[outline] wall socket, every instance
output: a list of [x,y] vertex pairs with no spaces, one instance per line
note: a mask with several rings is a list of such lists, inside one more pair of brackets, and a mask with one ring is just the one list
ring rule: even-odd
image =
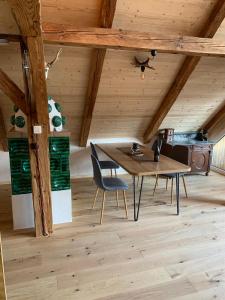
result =
[[33,127],[33,133],[36,134],[41,134],[42,132],[42,126],[38,125],[34,126]]

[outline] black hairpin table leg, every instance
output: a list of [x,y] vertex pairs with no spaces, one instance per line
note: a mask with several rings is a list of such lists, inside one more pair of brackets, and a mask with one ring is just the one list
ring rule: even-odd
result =
[[138,219],[140,207],[141,197],[142,193],[143,181],[144,177],[142,175],[141,184],[141,185],[139,193],[139,198],[138,202],[137,213],[136,212],[136,191],[135,176],[133,176],[133,189],[134,205],[134,221],[137,221]]
[[139,215],[140,204],[142,192],[143,182],[144,176],[142,176],[141,181],[141,185],[139,193],[139,197],[138,206],[136,220],[137,222]]
[[179,215],[179,209],[180,211],[179,204],[179,178],[180,176],[179,175],[181,174],[177,173],[176,174],[176,194],[177,208],[177,215]]
[[134,221],[136,221],[136,187],[135,180],[135,176],[133,176],[133,193],[134,207]]

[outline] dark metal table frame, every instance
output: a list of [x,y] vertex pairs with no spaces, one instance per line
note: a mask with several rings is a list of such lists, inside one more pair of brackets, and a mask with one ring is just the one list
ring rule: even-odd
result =
[[[136,205],[136,184],[135,175],[133,175],[133,188],[134,206],[134,221],[138,221],[139,213],[140,210],[141,198],[143,186],[144,176],[141,177],[141,187],[140,187],[138,203]],[[178,216],[180,211],[179,200],[180,200],[179,193],[179,184],[180,174],[178,173],[176,173],[176,194],[177,214]]]

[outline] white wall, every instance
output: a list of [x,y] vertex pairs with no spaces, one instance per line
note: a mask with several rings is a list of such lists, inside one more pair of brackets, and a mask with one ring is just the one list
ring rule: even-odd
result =
[[[91,177],[93,176],[92,167],[90,156],[90,147],[86,148],[81,148],[71,144],[70,166],[71,176],[72,180],[74,178]],[[10,171],[9,156],[7,152],[0,151],[0,184],[6,183],[10,183]],[[136,139],[132,138],[120,139],[113,138],[115,139],[95,139],[97,140],[92,139],[92,143],[111,143],[140,142]],[[99,155],[100,159],[108,159],[105,155],[99,151]],[[123,169],[119,169],[117,174],[122,174],[127,173]],[[109,172],[105,173],[105,174],[109,175]]]
[[9,156],[8,152],[3,152],[0,148],[0,184],[7,183],[9,183],[11,180],[10,175],[10,171]]

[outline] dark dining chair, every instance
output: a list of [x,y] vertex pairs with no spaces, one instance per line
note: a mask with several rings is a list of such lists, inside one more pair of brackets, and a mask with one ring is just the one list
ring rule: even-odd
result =
[[[161,178],[167,179],[166,180],[166,191],[168,188],[168,181],[171,180],[171,205],[173,201],[173,187],[174,179],[176,178],[176,174],[174,173],[170,174],[164,174],[156,175],[156,179],[154,188],[153,193],[153,197],[155,194],[158,183],[158,179]],[[180,174],[181,179],[182,177],[184,189],[186,198],[188,198],[187,189],[185,179],[185,174]]]
[[99,158],[94,144],[92,143],[90,143],[92,154],[92,155],[96,157],[99,162],[100,166],[101,169],[104,170],[111,170],[111,177],[112,175],[112,170],[116,171],[115,172],[115,176],[116,174],[117,176],[116,169],[119,169],[120,166],[114,161],[112,160],[99,160]]
[[[99,189],[103,190],[103,196],[101,212],[100,220],[100,224],[102,224],[103,218],[105,201],[106,197],[106,192],[109,191],[114,191],[119,192],[117,191],[122,190],[123,192],[124,206],[125,210],[126,218],[128,218],[127,204],[126,197],[126,190],[128,189],[128,185],[122,180],[117,177],[103,177],[101,173],[101,170],[99,162],[97,158],[93,155],[91,155],[92,163],[93,166],[94,180],[97,186],[97,188],[93,204],[92,209],[96,206],[95,205],[97,198]],[[117,204],[118,206],[118,202],[117,201]],[[118,197],[117,200],[118,201]]]

